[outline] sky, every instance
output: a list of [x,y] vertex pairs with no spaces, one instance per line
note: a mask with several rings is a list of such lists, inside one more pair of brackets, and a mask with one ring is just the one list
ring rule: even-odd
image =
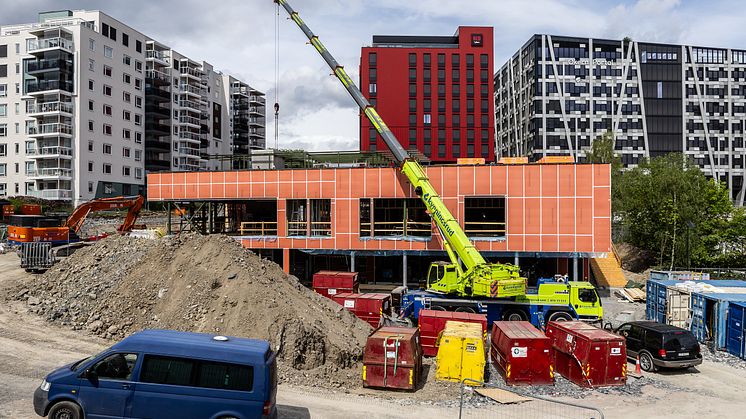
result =
[[[0,0],[0,25],[34,22],[39,11],[70,9],[100,10],[191,58],[210,62],[216,70],[234,75],[267,94],[267,147],[275,147],[273,105],[276,100],[280,103],[278,147],[313,151],[330,150],[355,150],[358,146],[358,111],[354,103],[298,28],[281,9],[278,22],[275,4],[270,0],[107,0]],[[373,35],[452,35],[459,25],[494,26],[495,45],[494,58],[497,69],[535,33],[619,39],[628,36],[638,41],[694,44],[704,46],[746,48],[746,12],[739,0],[633,0],[621,1],[599,0],[413,0],[288,0],[353,79],[357,81],[361,47],[369,45]],[[275,88],[275,47],[279,50],[279,89]],[[279,23],[279,43],[275,42],[275,23]]]

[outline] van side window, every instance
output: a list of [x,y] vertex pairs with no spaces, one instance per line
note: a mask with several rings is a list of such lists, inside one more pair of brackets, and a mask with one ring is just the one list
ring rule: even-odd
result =
[[200,364],[197,386],[202,387],[232,390],[251,391],[253,387],[253,368],[249,366],[209,362],[202,361]]
[[146,355],[143,364],[140,381],[148,383],[176,385],[230,390],[253,391],[253,370],[252,366],[189,359],[173,357]]
[[137,354],[131,354],[117,353],[109,356],[100,361],[93,366],[92,369],[97,375],[99,379],[126,380],[131,380],[132,371],[137,359]]
[[192,371],[194,367],[194,362],[190,360],[178,358],[145,355],[140,381],[143,382],[161,384],[179,385],[190,386],[191,382]]

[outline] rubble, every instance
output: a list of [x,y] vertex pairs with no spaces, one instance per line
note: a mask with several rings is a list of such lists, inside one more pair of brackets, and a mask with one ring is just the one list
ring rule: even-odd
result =
[[65,324],[76,330],[86,330],[109,339],[119,339],[143,328],[161,328],[241,336],[268,340],[277,353],[280,381],[332,387],[360,386],[358,363],[371,327],[329,300],[302,286],[295,277],[286,275],[275,263],[260,258],[227,236],[186,234],[157,240],[112,236],[92,246],[80,250],[44,274],[18,286],[8,294],[8,298],[26,301],[29,310],[50,321]]

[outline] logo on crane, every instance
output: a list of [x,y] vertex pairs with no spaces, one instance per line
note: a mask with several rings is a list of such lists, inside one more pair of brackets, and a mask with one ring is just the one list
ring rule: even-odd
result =
[[425,193],[422,198],[428,207],[431,213],[433,218],[437,220],[442,227],[445,232],[450,236],[454,235],[454,231],[452,227],[448,225],[447,220],[442,214],[440,210],[436,208],[432,201],[432,197],[429,193]]

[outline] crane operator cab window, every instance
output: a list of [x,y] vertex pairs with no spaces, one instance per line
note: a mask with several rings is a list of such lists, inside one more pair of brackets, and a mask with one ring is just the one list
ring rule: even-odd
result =
[[594,304],[598,301],[598,296],[595,289],[578,289],[578,298],[581,302]]
[[429,271],[428,280],[428,284],[433,284],[437,282],[444,277],[445,273],[445,266],[438,264],[431,264]]

